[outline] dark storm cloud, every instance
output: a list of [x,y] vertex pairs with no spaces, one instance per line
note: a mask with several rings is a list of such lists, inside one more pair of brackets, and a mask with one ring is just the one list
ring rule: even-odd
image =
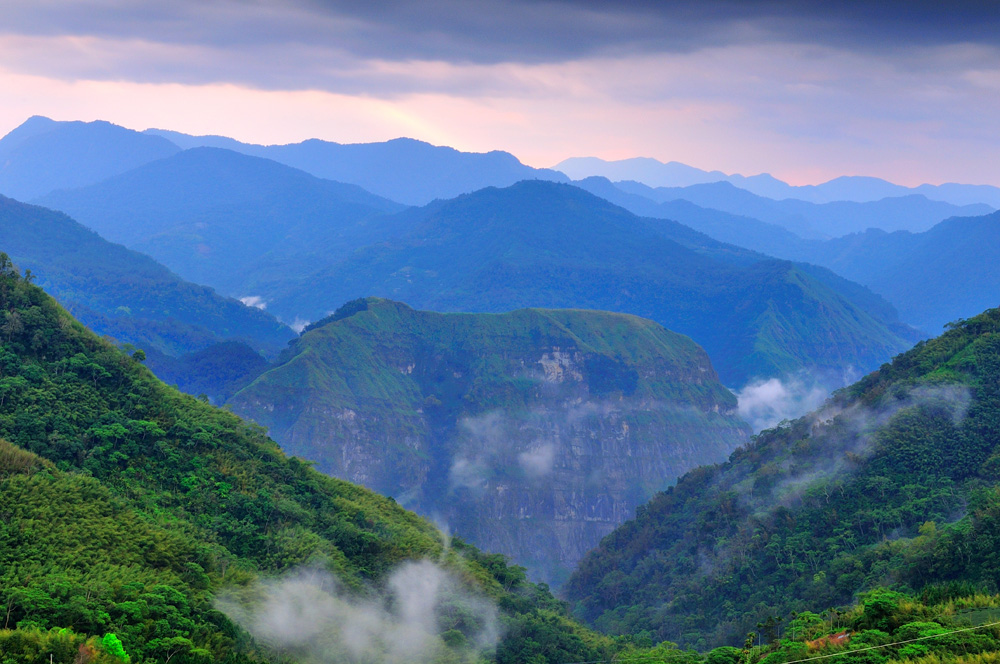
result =
[[154,2],[115,0],[7,0],[0,10],[0,31],[10,34],[71,35],[144,40],[171,44],[230,49],[290,46],[357,57],[391,60],[439,60],[468,63],[525,62],[556,62],[590,56],[689,51],[705,47],[764,42],[800,42],[875,50],[916,45],[1000,42],[1000,11],[995,1],[921,2],[898,0],[829,2],[704,0],[700,2],[625,2],[606,0],[568,0],[541,2],[526,0],[431,0],[427,1],[301,0],[294,1],[236,0]]

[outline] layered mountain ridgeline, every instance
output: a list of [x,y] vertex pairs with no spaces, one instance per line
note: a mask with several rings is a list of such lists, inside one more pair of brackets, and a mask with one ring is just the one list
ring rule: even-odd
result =
[[409,205],[424,205],[436,199],[447,199],[490,186],[504,187],[525,179],[539,179],[565,182],[567,178],[560,172],[529,167],[507,152],[469,153],[408,138],[400,138],[380,143],[342,144],[314,139],[295,144],[263,146],[243,143],[221,136],[192,136],[170,131],[151,129],[144,133],[165,138],[186,149],[198,147],[217,147],[272,160],[307,172],[317,177],[354,184],[379,195]]
[[186,282],[149,257],[103,239],[62,213],[0,197],[0,246],[20,268],[31,270],[40,285],[47,289],[77,317],[99,333],[150,351],[174,355],[200,350],[226,339],[243,340],[257,350],[270,355],[276,354],[295,335],[290,329],[265,312],[219,295],[210,288]]
[[768,174],[745,176],[737,174],[728,175],[719,171],[706,171],[677,162],[664,163],[650,158],[633,158],[614,161],[586,157],[567,159],[553,167],[575,180],[597,177],[617,182],[639,183],[650,188],[666,188],[725,182],[757,195],[775,200],[794,199],[818,204],[843,201],[856,202],[870,202],[916,194],[925,196],[932,201],[941,201],[959,205],[982,203],[1000,208],[1000,188],[994,186],[951,183],[936,185],[925,184],[914,187],[905,187],[878,178],[862,176],[842,176],[817,185],[790,185]]
[[300,278],[360,247],[400,233],[397,218],[380,215],[402,210],[404,206],[369,193],[356,186],[318,179],[304,172],[267,160],[216,148],[198,148],[156,161],[89,187],[57,192],[43,198],[40,203],[65,212],[108,239],[148,254],[187,279],[209,285],[229,295],[264,304],[272,282]]
[[593,193],[639,214],[678,221],[719,241],[732,243],[774,256],[823,266],[870,289],[893,304],[904,321],[930,334],[938,334],[947,322],[972,315],[996,304],[1000,286],[996,272],[999,220],[998,214],[950,218],[919,234],[903,231],[888,232],[874,228],[823,241],[805,239],[779,226],[748,217],[704,208],[684,200],[656,204],[637,195],[626,194],[606,180],[592,178],[576,184]]
[[286,318],[320,318],[343,302],[370,294],[398,299],[419,308],[443,311],[503,311],[534,306],[618,311],[646,317],[689,337],[705,348],[724,383],[735,387],[756,376],[776,376],[805,367],[841,372],[846,366],[868,371],[911,344],[892,323],[858,305],[839,291],[836,281],[825,284],[791,263],[746,256],[747,252],[730,246],[739,261],[713,250],[697,251],[670,239],[662,229],[576,187],[546,182],[523,182],[506,189],[488,189],[403,214],[414,218],[412,230],[402,237],[362,249],[332,267],[286,288],[271,308]]
[[[775,200],[757,195],[724,182],[678,187],[651,188],[632,182],[620,182],[615,186],[628,194],[636,195],[663,206],[662,213],[655,213],[651,216],[664,216],[670,211],[669,202],[684,200],[705,208],[748,217],[779,226],[802,237],[820,239],[840,236],[872,227],[890,231],[901,230],[922,231],[949,217],[989,214],[995,209],[984,203],[958,205],[931,199],[919,194],[912,194],[864,202],[842,200],[817,204],[796,199]],[[644,208],[644,215],[653,212]]]
[[857,592],[886,584],[919,589],[932,583],[961,582],[995,591],[1000,574],[995,554],[1000,498],[1000,310],[995,309],[958,324],[937,339],[923,342],[831,399],[821,411],[763,433],[721,465],[697,469],[637,511],[636,519],[620,527],[580,564],[564,590],[580,614],[610,632],[628,631],[698,645],[735,642],[756,622],[801,610],[819,611],[848,602]]
[[827,266],[848,278],[868,286],[894,304],[906,321],[935,335],[949,322],[1000,304],[1000,212],[984,216],[947,219],[924,233],[868,231],[820,243],[807,243],[789,256]]
[[691,467],[723,459],[749,436],[748,427],[735,415],[736,400],[718,381],[706,354],[690,340],[637,317],[590,311],[522,310],[504,314],[443,314],[416,311],[400,303],[370,298],[349,303],[333,316],[312,326],[270,370],[230,401],[235,411],[266,426],[286,451],[317,462],[317,469],[373,488],[422,513],[445,521],[450,529],[482,547],[510,555],[538,578],[558,584],[581,556],[653,494]]
[[0,261],[0,637],[5,659],[54,662],[111,661],[192,663],[196,662],[315,661],[320,651],[341,661],[544,661],[557,662],[608,659],[611,644],[567,619],[563,605],[525,580],[523,570],[456,540],[450,543],[426,521],[366,489],[322,475],[297,459],[287,457],[256,427],[164,385],[138,362],[85,329],[41,290],[19,275],[5,259]]
[[29,200],[57,189],[84,186],[127,171],[145,163],[170,156],[180,150],[175,144],[161,137],[144,135],[106,122],[57,122],[41,116],[34,116],[0,140],[0,194],[21,200]]

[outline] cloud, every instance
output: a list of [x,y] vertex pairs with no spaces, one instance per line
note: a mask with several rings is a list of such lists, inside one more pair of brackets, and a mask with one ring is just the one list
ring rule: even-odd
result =
[[383,589],[369,596],[361,597],[347,592],[333,576],[317,569],[300,570],[275,579],[265,580],[243,589],[230,589],[221,593],[216,602],[218,608],[266,646],[282,655],[307,664],[378,661],[393,664],[433,662],[449,655],[448,661],[478,661],[480,655],[493,650],[499,638],[497,609],[491,602],[465,588],[449,571],[429,560],[405,562],[390,575]]
[[417,3],[398,0],[376,3],[347,0],[265,1],[261,2],[180,0],[169,3],[143,3],[120,0],[68,0],[56,3],[10,0],[0,10],[0,23],[7,34],[38,36],[67,36],[223,50],[251,54],[286,49],[293,55],[312,52],[316,64],[341,61],[346,55],[368,60],[406,61],[417,60],[492,64],[500,62],[559,62],[596,56],[659,53],[683,53],[709,47],[770,42],[811,43],[882,50],[900,45],[935,45],[959,43],[998,43],[1000,18],[989,3],[966,0],[946,4],[897,0],[873,3],[858,0],[834,4],[789,0],[744,3],[731,0],[615,2],[608,0],[431,0]]
[[492,474],[490,465],[482,459],[477,458],[471,459],[460,456],[454,458],[449,470],[449,486],[453,489],[460,488],[477,489],[482,487]]
[[751,382],[737,393],[739,414],[756,431],[772,427],[782,421],[796,418],[815,410],[822,405],[830,392],[830,387],[815,381],[810,381],[805,373],[783,378],[773,378]]
[[247,296],[239,298],[239,299],[245,306],[257,308],[262,310],[266,309],[267,302],[261,296]]
[[550,474],[553,468],[556,452],[556,445],[550,442],[538,444],[529,449],[519,453],[517,457],[519,465],[528,477],[536,479],[544,477]]

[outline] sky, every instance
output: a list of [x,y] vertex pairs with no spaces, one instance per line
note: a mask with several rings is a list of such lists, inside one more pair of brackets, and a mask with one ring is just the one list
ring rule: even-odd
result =
[[591,156],[614,159],[642,156],[746,175],[767,172],[794,184],[818,183],[840,175],[874,175],[905,185],[950,182],[1000,185],[1000,4],[995,0],[936,2],[898,0],[825,2],[704,0],[699,2],[583,0],[537,2],[522,0],[281,0],[1,0],[0,11],[0,135],[36,114],[63,120],[106,120],[135,129],[155,127],[197,134],[219,134],[257,143],[286,143],[314,137],[345,143],[377,141],[406,136],[470,151],[507,150],[534,167],[551,166],[568,157]]

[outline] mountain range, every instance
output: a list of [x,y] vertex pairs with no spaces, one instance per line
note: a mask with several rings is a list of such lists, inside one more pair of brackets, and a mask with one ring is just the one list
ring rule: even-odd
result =
[[408,138],[400,138],[380,143],[342,144],[314,139],[295,144],[266,146],[249,144],[218,136],[192,136],[166,130],[150,129],[144,134],[165,138],[186,149],[197,147],[218,147],[253,156],[267,158],[304,171],[318,177],[358,185],[375,194],[409,205],[424,205],[436,199],[447,199],[490,186],[507,186],[526,179],[568,181],[564,175],[554,170],[529,168],[508,152],[469,153]]
[[195,148],[151,163],[87,187],[56,192],[39,199],[40,204],[62,210],[108,239],[152,256],[188,280],[208,284],[232,297],[249,298],[267,292],[271,283],[301,278],[367,244],[379,242],[400,232],[395,218],[383,216],[405,207],[374,195],[356,186],[321,179],[267,159],[252,157],[216,148]]
[[[958,206],[945,202],[930,200],[919,193],[864,202],[840,201],[817,203],[793,199],[775,200],[757,195],[726,182],[719,182],[678,188],[651,188],[635,183],[618,183],[615,187],[625,192],[658,203],[659,207],[650,207],[639,200],[643,215],[668,218],[673,208],[667,204],[678,201],[687,201],[701,207],[755,219],[779,226],[805,239],[826,239],[874,228],[890,231],[901,230],[922,231],[949,217],[983,215],[995,211],[991,206],[981,203]],[[625,207],[630,208],[637,202],[631,198]]]
[[[656,204],[636,194],[627,194],[604,178],[592,178],[574,184],[639,214],[678,221],[715,239],[778,257],[826,267],[845,278],[866,286],[896,307],[902,320],[930,335],[940,332],[947,323],[994,306],[1000,297],[1000,283],[995,272],[998,223],[997,213],[948,218],[921,232],[901,230],[890,232],[875,228],[823,240],[807,239],[779,225],[678,200]],[[891,203],[892,198],[879,203]]]
[[41,116],[34,116],[0,139],[0,194],[20,200],[27,201],[56,189],[70,188],[91,184],[157,159],[164,158],[181,150],[171,142],[158,136],[146,136],[107,122],[57,122]]
[[317,319],[349,300],[371,295],[400,300],[418,308],[445,311],[497,312],[532,306],[597,309],[641,315],[692,338],[707,351],[725,385],[738,386],[757,376],[776,376],[808,366],[821,372],[851,366],[863,370],[874,367],[910,345],[907,328],[851,301],[850,295],[837,292],[843,279],[818,280],[805,269],[718,243],[685,228],[686,235],[700,237],[703,243],[697,251],[666,236],[663,224],[652,224],[571,185],[528,180],[505,189],[489,189],[403,213],[411,219],[412,230],[398,238],[367,247],[269,298],[279,316]]
[[707,171],[676,162],[663,162],[650,158],[634,158],[612,161],[591,157],[565,159],[552,168],[576,181],[594,176],[603,177],[616,182],[631,181],[653,188],[664,187],[671,188],[722,182],[726,182],[758,195],[776,200],[793,199],[821,204],[838,201],[869,202],[917,194],[932,200],[961,205],[983,203],[1000,209],[1000,187],[951,183],[937,185],[925,184],[915,187],[905,187],[879,178],[860,176],[841,176],[821,184],[794,186],[766,174],[747,176],[726,174],[720,171]]
[[[581,180],[526,166],[507,153],[470,154],[406,139],[357,146],[314,141],[279,147],[34,117],[0,141],[0,192],[63,210],[0,198],[0,367],[0,660],[67,664],[322,662],[767,664],[837,657],[849,664],[996,664],[1000,650],[1000,541],[1000,309],[992,309],[999,291],[997,188],[948,185],[905,188],[872,178],[845,177],[813,187],[792,187],[767,175],[745,178],[650,161],[565,163]],[[796,402],[754,437],[740,416],[782,399]],[[804,405],[870,371],[801,418]],[[566,603],[532,579],[559,585]]]

